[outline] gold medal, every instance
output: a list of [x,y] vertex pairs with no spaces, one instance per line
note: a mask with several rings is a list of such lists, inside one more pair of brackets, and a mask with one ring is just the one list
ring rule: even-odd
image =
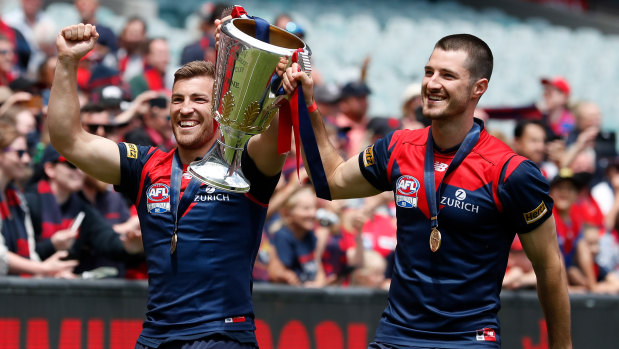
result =
[[177,246],[177,236],[176,232],[174,232],[171,239],[170,250],[170,254],[174,254],[175,251]]
[[429,241],[431,252],[435,252],[440,248],[441,242],[441,234],[439,230],[435,227],[433,227],[431,232]]

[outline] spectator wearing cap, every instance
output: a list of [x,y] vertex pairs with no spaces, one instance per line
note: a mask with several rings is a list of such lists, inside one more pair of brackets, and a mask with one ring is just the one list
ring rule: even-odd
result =
[[221,19],[223,11],[230,6],[228,3],[218,3],[214,4],[209,2],[201,6],[198,13],[200,18],[200,30],[202,34],[200,39],[184,47],[181,54],[181,64],[183,65],[195,60],[203,60],[215,63],[216,59],[215,50],[215,31],[216,27],[214,24],[216,19]]
[[170,92],[167,74],[168,65],[170,60],[170,54],[168,44],[165,38],[154,38],[149,40],[145,43],[146,51],[145,50],[143,75],[138,75],[132,78],[129,82],[131,93],[134,97],[148,90]]
[[367,114],[368,108],[368,95],[372,92],[364,82],[357,81],[347,83],[342,87],[339,105],[340,113],[335,118],[334,122],[336,126],[341,128],[346,127],[350,128],[347,134],[348,142],[346,152],[349,158],[359,153],[365,145],[364,142],[369,118]]
[[336,116],[339,112],[339,103],[341,96],[341,90],[336,84],[332,83],[316,85],[314,89],[314,98],[317,105],[320,110],[322,115],[326,118],[331,118]]
[[62,276],[70,272],[77,263],[73,261],[60,261],[60,258],[66,257],[66,252],[58,253],[43,262],[35,250],[35,236],[29,210],[20,188],[16,183],[23,181],[31,174],[29,170],[30,157],[27,150],[25,137],[18,132],[14,124],[14,120],[3,117],[0,121],[0,214],[1,218],[0,251],[0,275],[24,273],[45,276]]
[[118,68],[121,74],[123,81],[128,83],[132,78],[143,73],[143,52],[144,42],[146,41],[147,25],[145,21],[139,17],[135,16],[129,18],[122,30],[119,39],[119,48],[117,52]]
[[[97,211],[94,207],[82,199],[78,194],[83,187],[85,177],[83,172],[70,163],[53,148],[49,145],[45,150],[42,161],[43,176],[26,194],[26,198],[31,215],[36,239],[36,250],[41,258],[45,258],[57,251],[68,251],[69,257],[78,260],[79,264],[75,271],[79,273],[101,266],[99,256],[116,260],[125,260],[130,258],[129,253],[138,253],[142,252],[141,240],[140,236],[128,235],[121,238]],[[81,211],[84,215],[82,223],[77,226],[73,225]]]
[[112,104],[105,104],[108,103],[114,103],[109,101],[109,99],[102,99],[97,103],[91,103],[81,108],[81,113],[82,127],[90,133],[94,134],[114,140],[116,142],[120,141],[116,135],[117,125],[106,107]]
[[[113,228],[115,232],[122,236],[131,235],[140,236],[141,233],[136,209],[132,210],[122,195],[113,190],[112,186],[106,183],[100,181],[86,174],[83,186],[80,193],[82,198],[94,206],[97,210]],[[111,139],[115,142],[119,142],[120,140],[117,135],[117,126],[112,117],[102,104],[90,104],[85,106],[81,110],[81,118],[83,128],[90,133]],[[132,268],[136,264],[142,264],[140,259],[129,261],[129,266],[123,261],[100,257],[99,264],[111,265],[117,268],[120,275],[125,275],[128,266]],[[133,271],[131,275],[136,275]]]
[[99,5],[99,0],[74,0],[74,6],[79,13],[82,19],[81,22],[85,24],[89,24],[96,25],[97,31],[99,34],[99,41],[104,42],[111,52],[116,53],[117,49],[117,38],[113,31],[108,27],[97,22],[96,15]]
[[544,89],[543,94],[543,103],[541,107],[544,119],[551,132],[556,136],[566,139],[569,133],[575,127],[575,119],[572,113],[569,109],[568,105],[571,89],[567,80],[562,77],[558,76],[551,79],[545,78],[541,79],[541,83]]

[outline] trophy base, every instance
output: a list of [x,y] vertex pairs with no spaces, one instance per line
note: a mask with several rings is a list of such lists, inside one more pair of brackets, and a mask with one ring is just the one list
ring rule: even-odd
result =
[[188,172],[202,182],[219,189],[239,193],[243,193],[248,192],[250,188],[250,184],[239,170],[235,170],[230,173],[230,166],[224,163],[213,162],[213,158],[208,158],[192,162],[188,168]]

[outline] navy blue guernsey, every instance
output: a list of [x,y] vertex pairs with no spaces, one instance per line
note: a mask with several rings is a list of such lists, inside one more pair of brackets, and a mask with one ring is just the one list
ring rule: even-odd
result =
[[[482,127],[480,138],[463,162],[444,179],[445,190],[439,200],[438,228],[443,236],[440,247],[435,253],[430,250],[429,239],[431,230],[430,217],[424,186],[424,161],[429,129],[396,131],[379,140],[359,155],[359,166],[364,177],[379,190],[393,191],[396,203],[397,227],[397,243],[388,305],[381,318],[376,335],[376,341],[405,346],[430,346],[440,348],[469,347],[500,348],[500,330],[497,314],[500,307],[500,292],[510,247],[516,233],[529,233],[544,222],[552,214],[552,201],[548,194],[549,187],[536,165],[514,153],[508,146],[486,133],[482,123],[476,120]],[[434,154],[435,187],[437,190],[456,151],[442,152],[435,149]]]
[[[259,246],[269,198],[274,189],[279,177],[263,177],[245,150],[242,160],[243,172],[251,183],[251,191],[246,194],[232,193],[219,190],[202,183],[191,196],[189,207],[178,217],[177,246],[175,253],[170,254],[170,245],[175,223],[172,212],[174,200],[170,201],[172,167],[177,156],[175,149],[167,153],[155,148],[122,143],[119,147],[121,159],[121,183],[115,190],[126,194],[135,203],[140,220],[148,270],[148,300],[146,318],[138,342],[151,347],[173,340],[191,340],[217,333],[223,334],[241,342],[256,343],[253,306],[251,297],[252,281],[252,270]],[[186,172],[186,164],[182,173],[180,196],[185,192],[192,177]]]

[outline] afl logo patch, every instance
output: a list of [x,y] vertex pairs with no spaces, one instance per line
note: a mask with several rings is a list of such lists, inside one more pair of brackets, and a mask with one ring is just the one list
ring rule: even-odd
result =
[[158,214],[168,212],[170,211],[170,190],[168,186],[164,184],[156,183],[149,186],[146,192],[147,198],[147,208],[150,214]]
[[397,179],[396,185],[396,204],[401,207],[406,208],[412,208],[417,207],[417,194],[420,187],[420,183],[415,177],[409,176],[402,176]]

